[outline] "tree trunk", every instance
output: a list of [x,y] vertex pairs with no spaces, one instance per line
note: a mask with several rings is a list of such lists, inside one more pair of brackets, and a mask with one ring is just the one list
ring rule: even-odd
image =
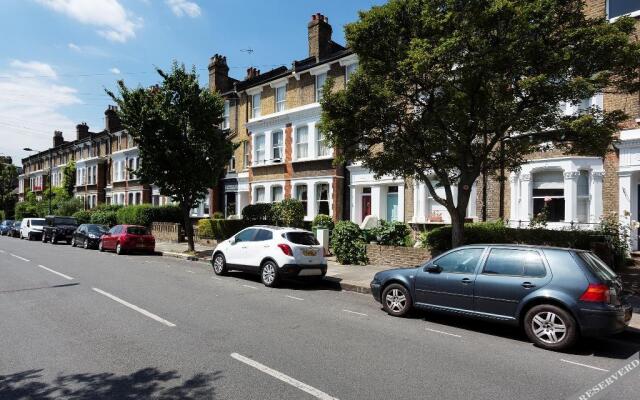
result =
[[187,237],[188,247],[188,251],[193,252],[195,251],[194,242],[194,238],[193,227],[191,223],[190,216],[190,209],[192,208],[185,204],[181,204],[183,215],[185,233]]
[[452,248],[458,247],[464,244],[464,223],[465,219],[463,214],[461,217],[457,207],[454,212],[450,212],[451,217],[452,231]]

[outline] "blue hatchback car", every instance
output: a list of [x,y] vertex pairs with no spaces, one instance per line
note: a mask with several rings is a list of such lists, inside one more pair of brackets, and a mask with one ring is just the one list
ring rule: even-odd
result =
[[382,304],[385,311],[393,316],[403,316],[413,308],[454,314],[508,323],[522,327],[531,341],[541,347],[554,350],[563,350],[572,346],[580,336],[602,336],[622,332],[631,320],[632,308],[625,299],[630,294],[623,291],[622,283],[614,272],[594,254],[587,251],[539,246],[509,245],[469,245],[451,250],[415,268],[386,270],[376,274],[371,283],[372,296]]

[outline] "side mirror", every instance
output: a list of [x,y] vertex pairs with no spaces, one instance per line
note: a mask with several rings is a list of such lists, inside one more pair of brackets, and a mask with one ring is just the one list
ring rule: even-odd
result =
[[432,264],[432,265],[426,267],[425,270],[426,272],[433,273],[438,273],[442,272],[443,268],[436,264]]
[[233,245],[236,243],[236,239],[235,237],[231,237],[229,240],[229,242],[232,246]]

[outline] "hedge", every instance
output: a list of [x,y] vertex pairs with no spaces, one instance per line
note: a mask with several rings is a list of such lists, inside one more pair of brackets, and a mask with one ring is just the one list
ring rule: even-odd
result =
[[90,211],[85,210],[81,210],[76,212],[71,215],[77,220],[78,224],[83,224],[90,223],[92,212]]
[[258,223],[265,224],[273,222],[272,203],[259,203],[257,204],[248,205],[242,209],[242,219],[249,223]]
[[[543,245],[590,250],[592,242],[605,242],[604,236],[595,231],[575,230],[525,229],[519,229],[507,227],[501,222],[493,223],[473,223],[465,224],[464,235],[464,244],[493,243],[505,243],[520,244]],[[423,245],[429,248],[434,255],[439,254],[452,248],[451,233],[451,226],[444,226],[422,234],[421,239]]]
[[117,216],[117,211],[109,210],[98,210],[92,212],[91,215],[90,222],[94,224],[98,224],[105,225],[111,227],[118,223]]
[[312,230],[321,229],[327,229],[331,232],[333,230],[335,225],[332,218],[330,216],[323,214],[318,214],[314,219],[312,225]]
[[206,218],[198,221],[198,237],[205,239],[214,239],[218,241],[226,240],[246,227],[251,226],[242,220],[238,220],[210,219]]
[[342,264],[367,264],[366,246],[362,230],[360,229],[358,225],[350,221],[339,221],[335,226],[332,233],[331,244],[331,248],[337,259]]
[[273,204],[271,211],[272,218],[278,226],[293,227],[300,228],[303,226],[304,218],[306,211],[303,206],[302,202],[296,199],[285,199],[280,202]]
[[166,222],[183,223],[182,213],[179,207],[175,206],[163,206],[157,207],[147,204],[142,205],[135,205],[123,207],[117,210],[116,215],[118,224],[125,224],[149,226],[154,222]]
[[363,231],[366,243],[374,241],[381,245],[396,246],[405,246],[409,241],[411,234],[411,229],[407,224],[400,222],[388,222],[380,219],[378,226]]

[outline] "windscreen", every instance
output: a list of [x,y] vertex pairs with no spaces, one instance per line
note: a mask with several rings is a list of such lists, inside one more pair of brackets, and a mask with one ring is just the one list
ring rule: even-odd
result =
[[285,234],[286,239],[291,242],[295,244],[304,245],[319,245],[319,243],[313,234],[306,232],[290,232]]
[[105,226],[101,225],[92,225],[88,226],[88,232],[96,234],[103,234],[107,232],[108,230],[109,229]]
[[127,232],[128,234],[139,235],[146,235],[149,233],[148,232],[147,228],[143,227],[135,226],[131,226],[133,227],[127,227]]

